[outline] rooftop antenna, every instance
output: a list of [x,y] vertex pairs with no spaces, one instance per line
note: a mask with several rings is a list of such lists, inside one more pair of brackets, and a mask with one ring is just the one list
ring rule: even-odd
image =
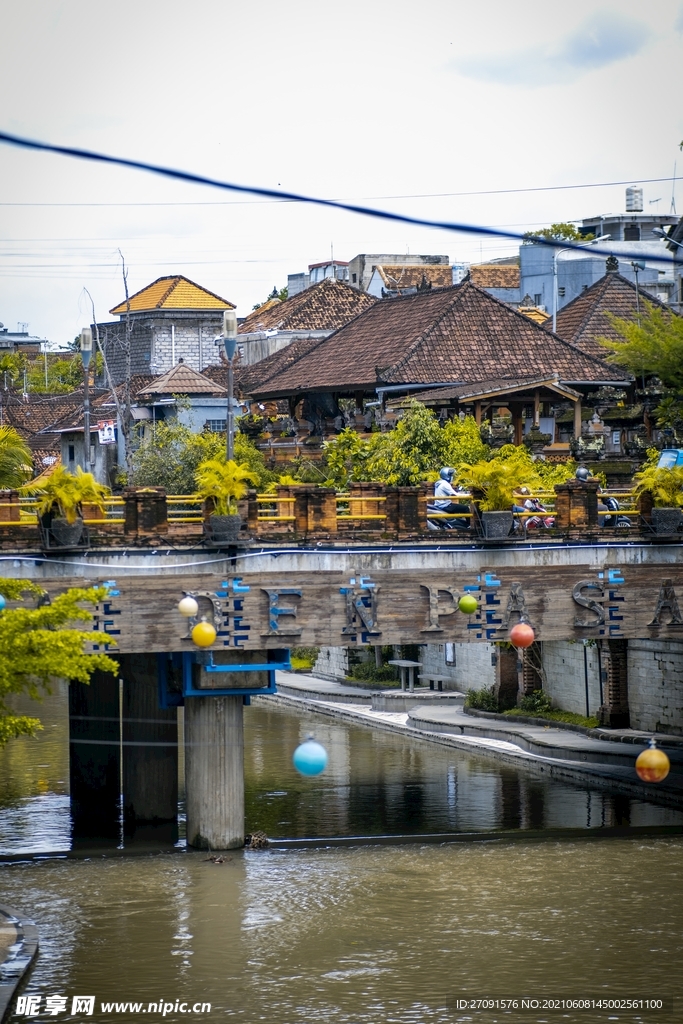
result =
[[672,183],[672,194],[671,199],[670,214],[676,215],[675,192],[676,175],[677,165],[676,160],[674,163],[674,167]]
[[661,200],[661,196],[660,198],[653,200],[648,201],[649,203],[649,205],[658,204]]

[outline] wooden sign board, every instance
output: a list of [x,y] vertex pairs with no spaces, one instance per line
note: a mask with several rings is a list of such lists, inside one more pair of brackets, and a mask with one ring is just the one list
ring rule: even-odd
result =
[[[586,566],[540,568],[531,567],[484,571],[379,571],[374,574],[327,572],[245,574],[227,577],[205,575],[129,577],[108,581],[109,597],[95,610],[94,632],[110,634],[121,653],[196,650],[189,633],[194,620],[184,619],[177,610],[178,601],[188,593],[199,603],[199,615],[214,623],[218,635],[213,650],[378,644],[505,641],[512,625],[523,619],[531,624],[538,640],[601,638],[655,638],[683,640],[683,567],[631,566],[597,571]],[[458,600],[466,593],[477,599],[477,611],[470,616],[458,610]],[[84,583],[82,577],[48,584],[52,594]]]

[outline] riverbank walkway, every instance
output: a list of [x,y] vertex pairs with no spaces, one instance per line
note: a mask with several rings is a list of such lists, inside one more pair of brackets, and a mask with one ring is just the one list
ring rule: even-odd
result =
[[409,694],[396,690],[372,690],[292,672],[277,672],[278,695],[259,699],[299,704],[319,713],[383,730],[398,731],[415,738],[439,743],[528,769],[534,773],[569,779],[601,788],[614,788],[638,798],[681,809],[683,805],[683,737],[657,734],[657,742],[670,758],[672,770],[664,781],[655,785],[642,782],[635,773],[635,759],[648,744],[650,735],[634,729],[579,731],[499,717],[474,715],[464,711],[464,695],[453,691],[441,693],[420,688]]

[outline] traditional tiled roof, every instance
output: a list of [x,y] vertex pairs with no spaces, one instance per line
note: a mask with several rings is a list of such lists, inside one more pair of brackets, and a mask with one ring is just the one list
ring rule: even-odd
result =
[[187,364],[180,362],[165,373],[152,379],[150,383],[138,391],[138,397],[141,398],[165,394],[180,394],[225,395],[227,391],[226,387],[216,382],[209,377],[193,369]]
[[548,314],[535,306],[517,306],[518,312],[540,325],[545,324],[548,319]]
[[470,279],[472,283],[482,288],[495,288],[514,289],[520,287],[520,266],[512,265],[490,264],[471,265],[470,272]]
[[[131,312],[150,312],[163,309],[197,311],[213,310],[217,311],[234,308],[234,304],[224,299],[181,275],[176,275],[158,279],[129,298],[129,307]],[[124,315],[127,310],[127,305],[125,301],[110,310],[111,315]]]
[[426,404],[437,404],[444,403],[452,399],[460,402],[471,401],[477,399],[537,390],[548,389],[569,399],[577,398],[579,393],[566,385],[559,382],[556,375],[549,376],[514,378],[504,378],[498,377],[488,380],[410,393],[410,397]]
[[[3,422],[15,428],[27,442],[31,448],[43,448],[52,443],[40,434],[66,415],[73,415],[77,409],[82,409],[84,392],[80,389],[68,394],[50,394],[30,393],[26,396],[13,391],[3,391],[2,398]],[[91,389],[92,401],[101,393],[95,389]]]
[[289,345],[277,351],[266,358],[256,363],[239,368],[239,385],[242,393],[249,394],[263,385],[271,378],[293,365],[300,358],[305,355],[319,343],[320,338],[302,338],[296,340]]
[[401,291],[430,285],[434,288],[449,287],[453,284],[451,265],[410,265],[406,266],[382,264],[375,267],[381,276],[384,288],[388,291]]
[[243,334],[270,331],[333,331],[344,325],[374,304],[376,299],[333,278],[327,278],[319,283],[282,302],[266,304],[248,315],[238,328],[238,333]]
[[[602,336],[612,341],[623,340],[613,326],[607,314],[611,314],[622,319],[635,320],[638,314],[638,304],[643,309],[646,302],[671,312],[670,308],[641,287],[637,298],[635,285],[617,272],[609,272],[556,313],[556,334],[575,345],[587,354],[605,359],[607,352],[597,339]],[[545,325],[548,330],[552,328],[552,318],[548,318]]]
[[467,280],[459,286],[381,301],[329,337],[322,340],[252,392],[260,396],[293,394],[318,390],[343,391],[374,390],[378,385],[464,383],[502,377],[516,378],[557,374],[564,383],[624,381],[624,372],[586,354],[574,346],[553,335]]

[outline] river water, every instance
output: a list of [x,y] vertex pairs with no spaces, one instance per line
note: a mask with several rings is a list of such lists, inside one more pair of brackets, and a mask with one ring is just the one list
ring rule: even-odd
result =
[[[683,995],[683,839],[676,837],[600,839],[600,827],[615,824],[681,824],[679,813],[590,788],[535,779],[461,752],[263,704],[246,710],[247,827],[279,836],[399,835],[456,831],[489,832],[487,842],[444,845],[364,846],[350,849],[233,851],[218,865],[199,852],[26,861],[0,865],[2,900],[35,917],[41,934],[41,952],[24,993],[51,996],[96,996],[93,1021],[154,1019],[268,1021],[274,1024],[478,1021],[682,1021],[683,1002],[671,1013],[671,1000]],[[64,695],[58,693],[41,714],[47,727],[38,742],[18,741],[0,754],[0,840],[3,852],[69,849],[68,758]],[[597,998],[668,999],[669,1010],[601,1011],[521,1009],[521,1000]],[[291,767],[292,748],[310,730],[330,750],[330,768],[317,780],[303,780]],[[497,840],[499,829],[558,829],[584,827],[591,839]],[[466,1010],[458,999],[519,999],[517,1010]],[[206,1013],[181,1013],[181,1003],[212,1005]],[[109,1002],[142,1004],[137,1011],[102,1009]],[[41,1020],[75,1020],[68,1013],[50,1017]]]

